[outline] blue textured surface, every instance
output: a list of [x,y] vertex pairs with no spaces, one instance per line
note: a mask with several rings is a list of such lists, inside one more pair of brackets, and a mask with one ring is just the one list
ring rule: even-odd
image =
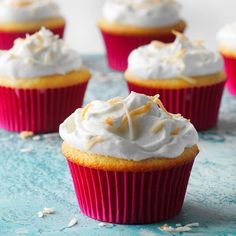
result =
[[[66,162],[60,153],[61,140],[57,134],[44,135],[40,136],[40,140],[23,140],[16,134],[0,131],[0,215],[0,235],[55,235],[106,236],[110,235],[117,236],[141,235],[141,229],[145,229],[157,235],[171,235],[161,231],[157,228],[165,223],[175,226],[176,223],[184,223],[199,222],[201,226],[193,231],[182,235],[204,235],[229,236],[236,235],[236,100],[225,92],[219,120],[218,128],[200,134],[200,146],[201,152],[195,163],[191,177],[183,209],[177,217],[171,220],[158,224],[139,226],[114,225],[100,228],[97,221],[88,218],[80,213],[73,190],[72,182],[69,173]],[[93,68],[94,76],[90,83],[86,94],[85,103],[96,98],[105,99],[119,95],[127,95],[127,89],[124,81],[119,79],[120,74],[108,72],[103,57],[85,57],[85,63]],[[38,218],[37,213],[44,207],[53,207],[57,212],[44,218]],[[73,217],[78,217],[78,224],[71,228],[64,228]],[[30,151],[24,153],[24,148]]]

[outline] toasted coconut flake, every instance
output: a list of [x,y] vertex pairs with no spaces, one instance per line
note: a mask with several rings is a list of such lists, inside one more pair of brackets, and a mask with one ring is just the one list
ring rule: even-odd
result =
[[169,134],[172,136],[177,136],[179,134],[180,130],[180,129],[181,128],[177,127]]
[[87,113],[92,104],[90,103],[88,104],[82,109],[81,114],[82,119],[84,120]]
[[122,98],[120,97],[117,97],[113,98],[109,100],[108,99],[108,103],[111,105],[114,105],[122,103]]
[[164,122],[163,121],[159,121],[157,122],[152,126],[151,131],[151,132],[155,134],[160,132],[164,126]]
[[155,40],[156,41],[152,41],[151,44],[152,45],[157,48],[159,49],[164,47],[168,44],[163,43],[163,42]]
[[20,138],[22,139],[26,139],[33,136],[35,134],[31,131],[22,131],[20,134]]
[[160,95],[158,95],[160,94],[156,95],[150,98],[153,100],[154,104],[155,103],[169,116],[172,117],[172,114],[167,111],[160,99],[159,100]]
[[27,153],[32,152],[33,149],[30,147],[26,148],[24,148],[20,149],[20,152],[23,153]]
[[103,139],[99,136],[95,136],[91,138],[86,145],[85,149],[88,150],[89,150],[95,145],[98,143],[103,142]]
[[179,78],[187,82],[187,83],[195,85],[197,82],[196,80],[190,77],[184,76],[185,75],[180,75]]
[[105,120],[105,124],[109,126],[113,126],[114,124],[114,120],[110,117],[109,117]]
[[55,213],[55,210],[52,208],[45,208],[47,207],[43,208],[43,213],[44,215],[53,214]]
[[166,224],[158,228],[162,231],[173,233],[179,233],[188,232],[192,230],[191,226],[192,227],[198,227],[199,225],[199,223],[191,223],[193,224],[188,224],[184,226],[181,226],[181,224],[176,224],[177,227],[175,228],[170,226]]
[[172,30],[172,33],[177,37],[181,38],[183,40],[187,40],[188,41],[189,40],[187,36],[186,36],[182,33],[175,30]]
[[43,218],[44,216],[43,212],[41,211],[40,210],[37,214],[39,218]]
[[76,218],[72,218],[68,224],[67,227],[70,228],[76,225],[77,223],[78,225],[78,219]]

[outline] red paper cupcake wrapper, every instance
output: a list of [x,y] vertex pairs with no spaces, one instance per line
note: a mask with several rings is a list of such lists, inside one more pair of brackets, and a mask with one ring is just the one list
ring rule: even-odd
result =
[[68,160],[68,163],[72,177],[77,198],[81,211],[86,215],[97,220],[120,224],[141,224],[152,223],[171,218],[178,214],[182,207],[190,174],[192,168],[193,162],[166,170],[162,170],[143,172],[121,172],[98,170],[81,166]]
[[[12,32],[0,31],[0,50],[6,50],[11,49],[13,45],[15,40],[18,38],[25,38],[26,36],[26,34],[33,34],[39,30],[39,29],[35,31],[25,32]],[[64,32],[64,30],[65,26],[61,26],[56,28],[50,29],[54,34],[59,35],[60,38],[63,38]]]
[[160,94],[160,97],[164,105],[169,112],[182,114],[185,118],[190,119],[192,123],[198,131],[206,130],[212,128],[216,125],[223,91],[225,82],[223,82],[213,85],[203,87],[182,89],[167,89],[149,88],[141,86],[128,82],[128,86],[130,91],[141,93],[151,96],[158,94]]
[[229,91],[232,95],[236,96],[236,58],[232,58],[224,56],[223,56],[225,64],[225,69],[227,76],[227,81],[226,85]]
[[149,43],[154,40],[157,40],[168,43],[169,42],[173,42],[175,39],[175,35],[171,33],[169,34],[163,35],[141,36],[131,36],[119,35],[110,33],[103,31],[102,32],[103,37],[105,44],[106,50],[108,63],[109,67],[115,70],[122,71],[126,70],[127,66],[127,60],[130,53],[130,52],[138,47]]
[[59,131],[58,130],[59,125],[76,109],[82,106],[84,96],[87,85],[87,81],[80,84],[63,88],[47,89],[15,89],[0,86],[0,127],[9,131],[21,132],[22,131],[32,131],[35,133],[42,133]]

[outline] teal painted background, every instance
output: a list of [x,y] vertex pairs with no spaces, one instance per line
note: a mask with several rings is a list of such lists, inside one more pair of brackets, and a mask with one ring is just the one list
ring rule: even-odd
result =
[[[72,182],[69,173],[66,162],[60,153],[61,140],[57,134],[42,135],[39,140],[21,140],[17,134],[0,131],[0,235],[8,236],[15,235],[35,235],[52,236],[71,235],[88,236],[132,236],[141,235],[142,229],[150,231],[155,235],[172,235],[161,231],[157,228],[165,223],[175,226],[176,223],[186,224],[198,221],[201,225],[192,232],[181,234],[197,236],[202,235],[231,236],[236,235],[236,99],[225,92],[218,125],[216,129],[200,134],[200,147],[201,151],[195,163],[191,177],[183,209],[179,215],[173,219],[159,224],[135,226],[113,225],[106,227],[99,227],[99,222],[88,218],[80,213],[73,190]],[[84,57],[85,63],[92,69],[94,76],[90,83],[86,95],[85,104],[94,99],[105,99],[115,96],[127,95],[127,88],[119,73],[114,73],[107,70],[104,58],[99,56]],[[57,213],[43,218],[38,218],[37,213],[44,207],[53,207]],[[78,217],[78,224],[71,229],[64,228],[73,217]],[[25,148],[29,151],[24,153]]]

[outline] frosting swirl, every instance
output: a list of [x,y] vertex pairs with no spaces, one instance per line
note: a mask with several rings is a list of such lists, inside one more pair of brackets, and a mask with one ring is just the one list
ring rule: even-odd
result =
[[233,22],[235,23],[225,25],[222,29],[221,28],[217,34],[217,39],[220,47],[233,50],[236,50],[236,22]]
[[141,79],[153,80],[158,79],[169,79],[184,76],[203,76],[212,74],[217,73],[223,71],[223,62],[221,56],[217,52],[213,52],[204,47],[203,43],[200,41],[191,42],[186,36],[176,32],[177,36],[175,42],[167,44],[162,43],[158,41],[154,41],[148,45],[142,46],[135,50],[130,53],[128,60],[128,67],[127,72]]
[[17,22],[15,21],[22,22],[44,20],[44,19],[61,17],[60,11],[58,5],[54,2],[51,0],[5,0],[0,3],[0,22]]
[[80,57],[76,51],[68,47],[64,42],[64,41],[50,31],[43,28],[40,31],[32,35],[28,36],[24,39],[18,39],[16,40],[12,49],[8,51],[2,52],[0,55],[0,76],[5,76],[13,78],[32,78],[51,75],[58,74],[64,74],[71,71],[80,69],[82,65],[82,62]]
[[198,135],[192,124],[187,120],[179,115],[174,115],[167,112],[162,105],[158,97],[149,97],[145,95],[132,92],[127,98],[117,98],[107,101],[93,101],[84,108],[78,109],[61,124],[59,131],[60,135],[65,142],[73,147],[83,151],[130,160],[138,161],[154,157],[174,158],[182,154],[185,148],[191,147],[198,143]]
[[180,21],[179,12],[180,14],[181,5],[174,0],[107,0],[103,8],[103,15],[104,19],[110,22],[121,24],[137,26],[142,27],[163,27],[173,25]]

